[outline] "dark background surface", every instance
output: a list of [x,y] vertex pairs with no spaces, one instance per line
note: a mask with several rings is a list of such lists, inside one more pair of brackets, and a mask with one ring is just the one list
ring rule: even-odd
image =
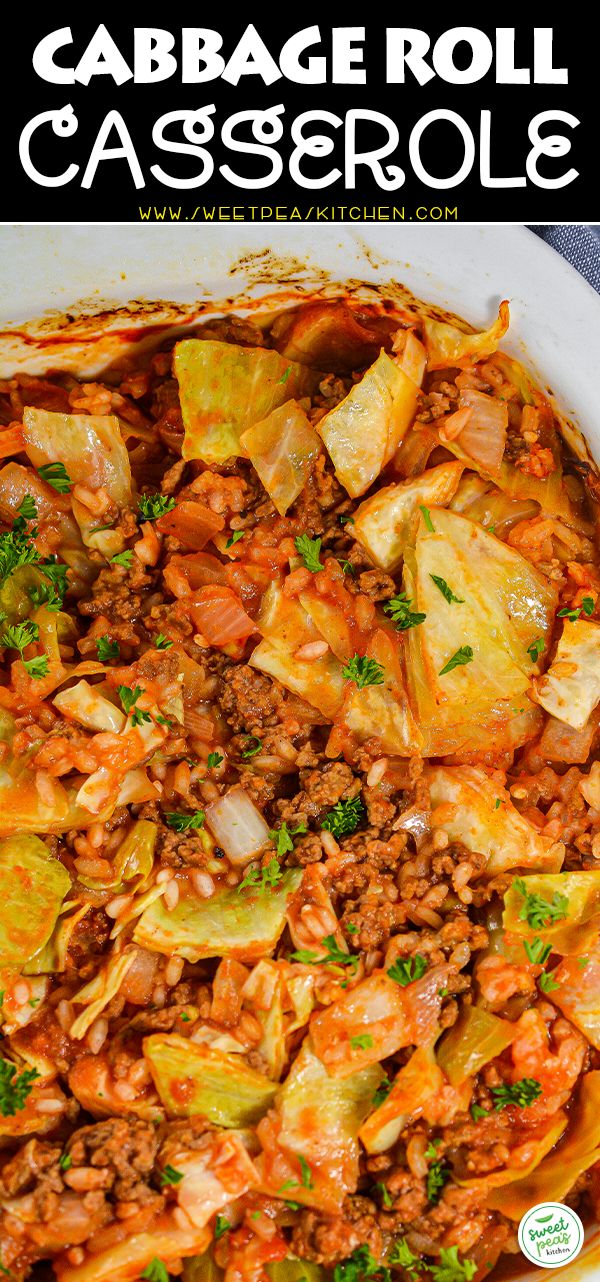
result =
[[[258,77],[243,78],[237,88],[220,80],[201,85],[181,85],[177,76],[154,85],[115,84],[111,76],[95,77],[89,85],[51,85],[37,78],[30,61],[37,42],[51,30],[68,25],[73,28],[75,61],[80,57],[102,17],[130,66],[133,62],[133,24],[114,22],[102,12],[89,21],[62,8],[56,16],[16,18],[6,52],[17,89],[4,102],[4,154],[8,162],[2,206],[3,221],[66,222],[139,222],[139,208],[182,207],[182,222],[201,206],[297,206],[304,217],[311,206],[404,206],[407,221],[417,206],[456,207],[461,221],[588,222],[598,221],[596,114],[589,91],[595,47],[567,22],[554,26],[555,64],[569,67],[569,85],[495,85],[493,64],[485,79],[473,85],[452,86],[435,79],[422,88],[412,79],[405,85],[384,84],[385,22],[366,22],[365,62],[366,86],[299,86],[282,79],[267,88]],[[359,185],[354,193],[344,189],[343,180],[319,191],[306,191],[292,184],[286,169],[276,186],[251,192],[231,186],[217,171],[224,162],[247,177],[264,171],[265,163],[227,151],[218,139],[224,118],[241,110],[284,103],[284,137],[278,147],[286,162],[291,150],[290,125],[300,112],[321,107],[343,116],[351,107],[377,110],[396,119],[400,133],[398,156],[389,158],[408,174],[404,186],[393,192],[380,189],[366,168],[359,169]],[[459,187],[438,191],[424,186],[411,175],[407,139],[416,121],[433,108],[454,109],[468,121],[478,141],[480,110],[492,111],[492,172],[496,175],[524,174],[529,145],[527,125],[536,112],[557,108],[571,112],[582,121],[577,128],[547,124],[543,133],[565,132],[573,140],[570,154],[558,161],[541,160],[539,169],[549,176],[574,166],[581,175],[571,185],[552,192],[527,183],[526,188],[485,190],[480,185],[478,167]],[[215,103],[216,138],[207,145],[215,160],[215,174],[206,186],[183,192],[161,186],[149,172],[153,162],[179,177],[193,174],[197,161],[156,151],[151,140],[153,122],[166,111],[197,107]],[[78,132],[70,139],[57,138],[49,125],[42,126],[32,147],[32,159],[45,173],[60,173],[71,163],[80,165],[80,174],[67,186],[43,189],[27,178],[18,161],[18,139],[24,124],[40,111],[62,108],[70,102],[79,120]],[[102,119],[112,107],[125,117],[147,184],[136,192],[126,160],[102,161],[91,190],[81,190],[81,179]],[[300,28],[319,22],[324,46],[311,54],[327,52],[332,25],[348,25],[354,20],[346,14],[320,21],[320,14],[301,13],[290,22],[256,17],[258,30],[276,60],[283,41]],[[463,153],[452,125],[440,123],[431,130],[421,152],[426,167],[441,176],[454,172]],[[228,58],[247,24],[212,13],[182,19],[218,28],[224,36],[223,55]],[[517,65],[532,65],[533,23],[517,26]],[[317,164],[317,173],[343,164],[342,129],[331,158],[303,165]],[[423,23],[433,40],[461,19],[433,26],[414,14],[409,21]],[[153,23],[174,32],[178,54],[180,30],[167,13]],[[70,49],[59,53],[57,61],[73,65]],[[364,128],[364,143],[380,140]],[[404,15],[388,19],[400,25]],[[493,39],[494,27],[482,27]],[[154,21],[144,15],[137,23]],[[181,139],[180,125],[173,136]]]

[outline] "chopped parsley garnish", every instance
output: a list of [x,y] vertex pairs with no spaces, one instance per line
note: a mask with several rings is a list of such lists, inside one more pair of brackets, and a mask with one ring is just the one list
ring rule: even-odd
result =
[[37,468],[39,476],[56,491],[63,494],[69,493],[71,488],[72,482],[63,463],[56,461],[41,466]]
[[387,1098],[392,1088],[392,1084],[387,1075],[382,1080],[378,1088],[373,1096],[372,1104],[374,1109],[377,1109]]
[[60,1171],[66,1171],[70,1169],[72,1165],[72,1159],[70,1154],[63,1154],[60,1158],[58,1163]]
[[164,1263],[156,1257],[153,1257],[148,1266],[140,1273],[140,1278],[145,1280],[145,1282],[169,1282],[169,1277],[167,1269]]
[[373,1187],[373,1191],[379,1193],[381,1199],[381,1203],[387,1210],[394,1204],[386,1185],[381,1181],[377,1181]]
[[228,539],[225,545],[227,549],[231,547],[240,540],[244,537],[245,531],[241,530],[235,530]]
[[173,641],[168,638],[162,633],[158,633],[155,638],[155,648],[158,650],[167,650],[173,645]]
[[471,1282],[477,1272],[478,1267],[475,1261],[468,1259],[460,1260],[458,1256],[458,1249],[456,1245],[448,1248],[441,1248],[438,1263],[427,1266],[432,1282]]
[[482,1118],[490,1116],[489,1111],[475,1103],[471,1105],[470,1112],[472,1119],[476,1121]]
[[350,1045],[353,1050],[365,1050],[371,1048],[373,1045],[373,1037],[369,1034],[362,1034],[350,1038]]
[[347,560],[339,558],[339,563],[341,566],[344,574],[349,574],[353,577],[355,577],[355,569],[351,562]]
[[62,596],[52,582],[45,582],[28,589],[29,596],[33,604],[37,607],[43,606],[51,612],[58,612],[62,607]]
[[41,562],[41,558],[35,546],[21,529],[14,529],[9,532],[0,533],[0,586],[19,566]]
[[589,965],[589,957],[585,956],[581,956],[576,958],[577,965],[584,969]]
[[302,1154],[297,1154],[301,1169],[301,1182],[303,1187],[309,1190],[313,1188],[312,1170],[309,1164]]
[[424,1155],[428,1161],[437,1159],[437,1150],[441,1142],[441,1138],[435,1138],[431,1140],[426,1149]]
[[428,575],[442,594],[448,603],[464,603],[464,599],[456,596],[444,578],[433,574]]
[[429,509],[425,506],[419,504],[423,518],[426,528],[431,533],[435,532],[435,528],[432,521]]
[[4,1058],[0,1057],[0,1114],[5,1117],[13,1116],[24,1108],[34,1082],[41,1076],[36,1069],[25,1069],[18,1075],[17,1066]]
[[138,507],[139,515],[146,521],[155,521],[175,507],[175,499],[171,496],[162,495],[158,493],[141,495],[138,501]]
[[279,384],[283,384],[286,383],[292,370],[292,366],[290,364],[286,369],[278,381]]
[[378,662],[368,657],[355,654],[349,661],[342,671],[342,676],[356,684],[359,690],[369,686],[382,684],[385,678],[384,669]]
[[98,638],[96,642],[97,653],[99,662],[105,662],[111,659],[119,658],[120,654],[119,646],[117,642],[112,641],[105,635]]
[[459,648],[451,657],[440,671],[438,675],[445,675],[457,667],[466,665],[472,661],[473,657],[473,648],[465,644]]
[[353,935],[358,933],[358,926],[354,923],[350,922],[345,924],[345,928],[347,933]]
[[28,674],[33,679],[42,679],[48,675],[49,667],[49,661],[47,655],[40,655],[28,660],[24,661],[24,667]]
[[224,1216],[217,1214],[215,1221],[214,1238],[218,1241],[226,1232],[230,1230],[231,1226],[230,1222]]
[[401,1238],[395,1242],[388,1258],[390,1264],[397,1265],[404,1269],[409,1275],[411,1282],[415,1282],[421,1262],[420,1257],[414,1255],[408,1245],[405,1238]]
[[0,636],[0,647],[4,648],[17,650],[22,657],[23,652],[26,647],[39,639],[39,627],[33,620],[26,620],[21,623],[14,625],[8,625],[4,630]]
[[216,768],[223,762],[224,758],[221,754],[215,751],[213,751],[208,754],[207,763],[207,767],[210,769]]
[[116,554],[110,559],[110,563],[119,565],[126,568],[131,567],[133,556],[133,550],[124,550],[124,551]]
[[261,740],[255,736],[248,735],[245,736],[246,742],[246,746],[241,755],[242,759],[246,760],[251,758],[261,751],[263,745]]
[[435,1206],[439,1202],[442,1191],[450,1176],[450,1170],[442,1161],[435,1161],[431,1163],[428,1171],[426,1185],[427,1196],[430,1203]]
[[593,598],[589,597],[583,597],[580,607],[565,607],[557,612],[557,617],[562,618],[566,618],[570,621],[576,621],[580,616],[583,611],[588,617],[592,615],[595,608],[595,604]]
[[160,1173],[160,1183],[161,1187],[173,1186],[179,1184],[184,1177],[184,1174],[174,1168],[168,1163]]
[[545,648],[545,644],[543,638],[536,638],[526,650],[534,664],[543,652]]
[[294,848],[293,836],[306,833],[307,829],[305,824],[301,823],[294,829],[289,829],[286,822],[282,821],[280,828],[269,830],[269,838],[274,842],[278,858],[282,858],[287,853],[291,852]]
[[336,1265],[333,1274],[333,1282],[363,1282],[367,1278],[375,1278],[379,1282],[391,1282],[391,1274],[387,1266],[379,1264],[372,1254],[368,1245],[363,1245],[356,1248],[346,1260]]
[[142,687],[137,686],[132,688],[121,685],[116,688],[124,711],[128,716],[131,712],[131,720],[133,725],[138,726],[144,723],[150,722],[151,718],[149,713],[136,707],[137,702],[143,693]]
[[361,798],[357,797],[336,803],[332,810],[327,812],[321,823],[321,827],[332,834],[336,839],[354,832],[364,813],[364,808]]
[[355,973],[360,961],[358,955],[346,952],[340,949],[333,935],[328,935],[322,939],[321,944],[328,950],[324,957],[320,957],[312,950],[298,950],[290,954],[290,958],[302,964],[315,965],[331,965],[350,966]]
[[341,514],[338,518],[340,524],[344,525],[348,523],[354,523],[354,517],[351,515]]
[[204,823],[205,813],[202,809],[189,814],[178,812],[168,812],[165,816],[167,824],[173,831],[181,832],[201,829]]
[[541,938],[536,937],[531,941],[523,941],[523,946],[529,961],[535,965],[544,965],[551,953],[552,949],[550,944],[546,944]]
[[238,893],[247,888],[255,889],[260,895],[277,886],[283,877],[283,873],[276,857],[273,857],[266,867],[249,871],[237,888]]
[[398,631],[407,630],[423,623],[426,618],[426,614],[422,612],[414,612],[411,610],[412,600],[404,594],[401,594],[393,597],[383,605],[384,612],[390,615]]
[[44,605],[53,612],[62,608],[63,599],[68,587],[68,568],[66,564],[59,562],[53,556],[39,563],[39,569],[51,586],[44,584],[30,591],[31,600],[37,605]]
[[520,878],[513,882],[514,888],[523,896],[524,900],[519,916],[519,920],[525,921],[535,930],[542,929],[568,917],[569,898],[555,891],[550,902],[537,893],[529,893],[525,881]]
[[295,546],[298,553],[303,559],[305,567],[312,573],[318,573],[324,568],[320,560],[321,542],[321,538],[310,539],[309,535],[300,535],[295,538]]
[[17,510],[20,516],[24,518],[27,521],[36,520],[38,515],[37,509],[34,498],[30,494],[26,494],[22,500]]
[[530,1107],[542,1094],[542,1087],[538,1079],[524,1078],[513,1084],[504,1084],[490,1089],[495,1102],[495,1110],[499,1111],[511,1104],[521,1108]]
[[404,988],[422,977],[428,968],[428,962],[421,954],[417,953],[414,957],[410,957],[405,959],[398,959],[386,970],[389,977]]
[[552,974],[545,971],[538,977],[538,984],[541,990],[545,993],[549,993],[555,991],[560,987],[560,983],[554,979]]

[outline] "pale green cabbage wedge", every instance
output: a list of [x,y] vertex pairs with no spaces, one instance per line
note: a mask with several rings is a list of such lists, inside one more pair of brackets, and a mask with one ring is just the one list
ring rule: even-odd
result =
[[154,1034],[144,1039],[143,1052],[149,1066],[156,1089],[169,1117],[186,1117],[200,1115],[219,1126],[233,1128],[252,1126],[266,1113],[276,1094],[278,1085],[262,1074],[248,1067],[240,1056],[228,1054],[174,1034]]
[[0,842],[0,902],[2,906],[0,917],[0,967],[21,967],[42,949],[52,934],[64,899],[71,885],[70,877],[65,867],[51,855],[43,841],[35,835],[24,834],[5,838]]

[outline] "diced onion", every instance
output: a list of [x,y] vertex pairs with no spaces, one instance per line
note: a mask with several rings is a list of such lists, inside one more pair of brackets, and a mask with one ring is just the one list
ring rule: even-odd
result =
[[81,680],[75,685],[57,694],[53,700],[54,705],[63,714],[89,729],[111,731],[117,734],[125,724],[125,717],[123,712],[101,694],[85,680]]
[[223,849],[234,866],[243,866],[253,859],[268,839],[269,829],[262,816],[242,787],[235,787],[206,808],[206,822],[218,844]]

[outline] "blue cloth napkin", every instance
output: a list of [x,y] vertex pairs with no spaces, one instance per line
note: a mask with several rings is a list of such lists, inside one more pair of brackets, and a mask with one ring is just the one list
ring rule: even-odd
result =
[[531,225],[530,229],[564,257],[588,282],[600,294],[600,238],[597,234],[600,228],[583,225]]

